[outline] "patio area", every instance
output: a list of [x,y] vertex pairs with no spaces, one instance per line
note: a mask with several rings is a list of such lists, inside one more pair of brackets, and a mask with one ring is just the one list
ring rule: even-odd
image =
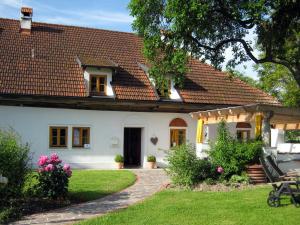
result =
[[252,139],[261,137],[265,145],[265,150],[266,154],[272,154],[277,160],[283,170],[298,168],[300,168],[300,143],[285,143],[284,133],[289,130],[300,130],[300,109],[280,106],[276,105],[250,104],[252,105],[223,108],[192,113],[190,114],[193,118],[198,120],[197,143],[197,153],[200,157],[206,156],[205,152],[209,147],[208,141],[213,139],[216,125],[222,120],[225,120],[228,124],[232,132],[240,139]]

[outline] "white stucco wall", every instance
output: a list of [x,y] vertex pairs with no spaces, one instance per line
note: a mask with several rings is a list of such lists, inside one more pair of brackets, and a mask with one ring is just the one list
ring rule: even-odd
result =
[[[142,128],[142,165],[146,166],[146,157],[149,155],[156,155],[159,167],[165,164],[164,160],[165,156],[164,150],[169,149],[170,133],[169,129],[169,124],[171,120],[178,117],[183,119],[188,123],[187,132],[187,142],[195,143],[196,133],[196,121],[191,118],[189,114],[169,113],[133,112],[107,111],[85,110],[65,109],[25,107],[0,106],[0,128],[13,127],[21,136],[23,141],[30,143],[33,156],[33,162],[36,162],[38,158],[41,154],[49,154],[57,152],[64,162],[69,163],[74,167],[81,168],[114,168],[114,158],[116,154],[123,154],[123,143],[124,127],[138,127]],[[49,149],[49,126],[68,126],[68,148],[60,149]],[[90,127],[90,140],[91,144],[90,149],[72,149],[72,126],[86,126]],[[151,143],[150,138],[155,136],[158,137],[158,143],[155,145]]]

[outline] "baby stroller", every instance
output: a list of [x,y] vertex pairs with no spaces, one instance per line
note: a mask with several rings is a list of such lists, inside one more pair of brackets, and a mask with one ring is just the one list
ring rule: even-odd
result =
[[[280,200],[282,195],[290,196],[291,198],[291,203],[295,205],[296,207],[300,207],[300,203],[299,199],[300,195],[300,188],[299,190],[300,183],[299,176],[298,176],[294,173],[290,173],[285,174],[279,169],[274,161],[270,164],[271,157],[267,158],[269,166],[267,164],[265,160],[266,159],[260,158],[260,160],[261,164],[267,177],[271,183],[274,190],[270,191],[267,201],[267,202],[270,207],[278,207],[281,205]],[[271,171],[270,166],[273,172],[274,171],[278,176],[274,176]]]

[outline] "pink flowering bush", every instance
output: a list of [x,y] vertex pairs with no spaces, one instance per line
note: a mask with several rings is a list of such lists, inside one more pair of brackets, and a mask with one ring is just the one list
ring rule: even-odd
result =
[[223,174],[224,173],[224,169],[220,166],[217,167],[217,171],[219,174]]
[[38,176],[37,174],[38,180],[37,189],[40,194],[45,197],[52,199],[66,199],[68,192],[68,187],[69,179],[72,175],[72,171],[70,165],[66,164],[62,165],[62,160],[60,160],[58,155],[55,153],[49,157],[44,155],[40,156],[38,163],[39,168],[38,169]]

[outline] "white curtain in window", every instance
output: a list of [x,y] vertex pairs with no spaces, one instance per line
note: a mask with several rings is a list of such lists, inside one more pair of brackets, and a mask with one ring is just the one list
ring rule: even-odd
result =
[[74,129],[74,135],[73,133],[74,137],[74,145],[80,145],[80,130],[78,129]]

